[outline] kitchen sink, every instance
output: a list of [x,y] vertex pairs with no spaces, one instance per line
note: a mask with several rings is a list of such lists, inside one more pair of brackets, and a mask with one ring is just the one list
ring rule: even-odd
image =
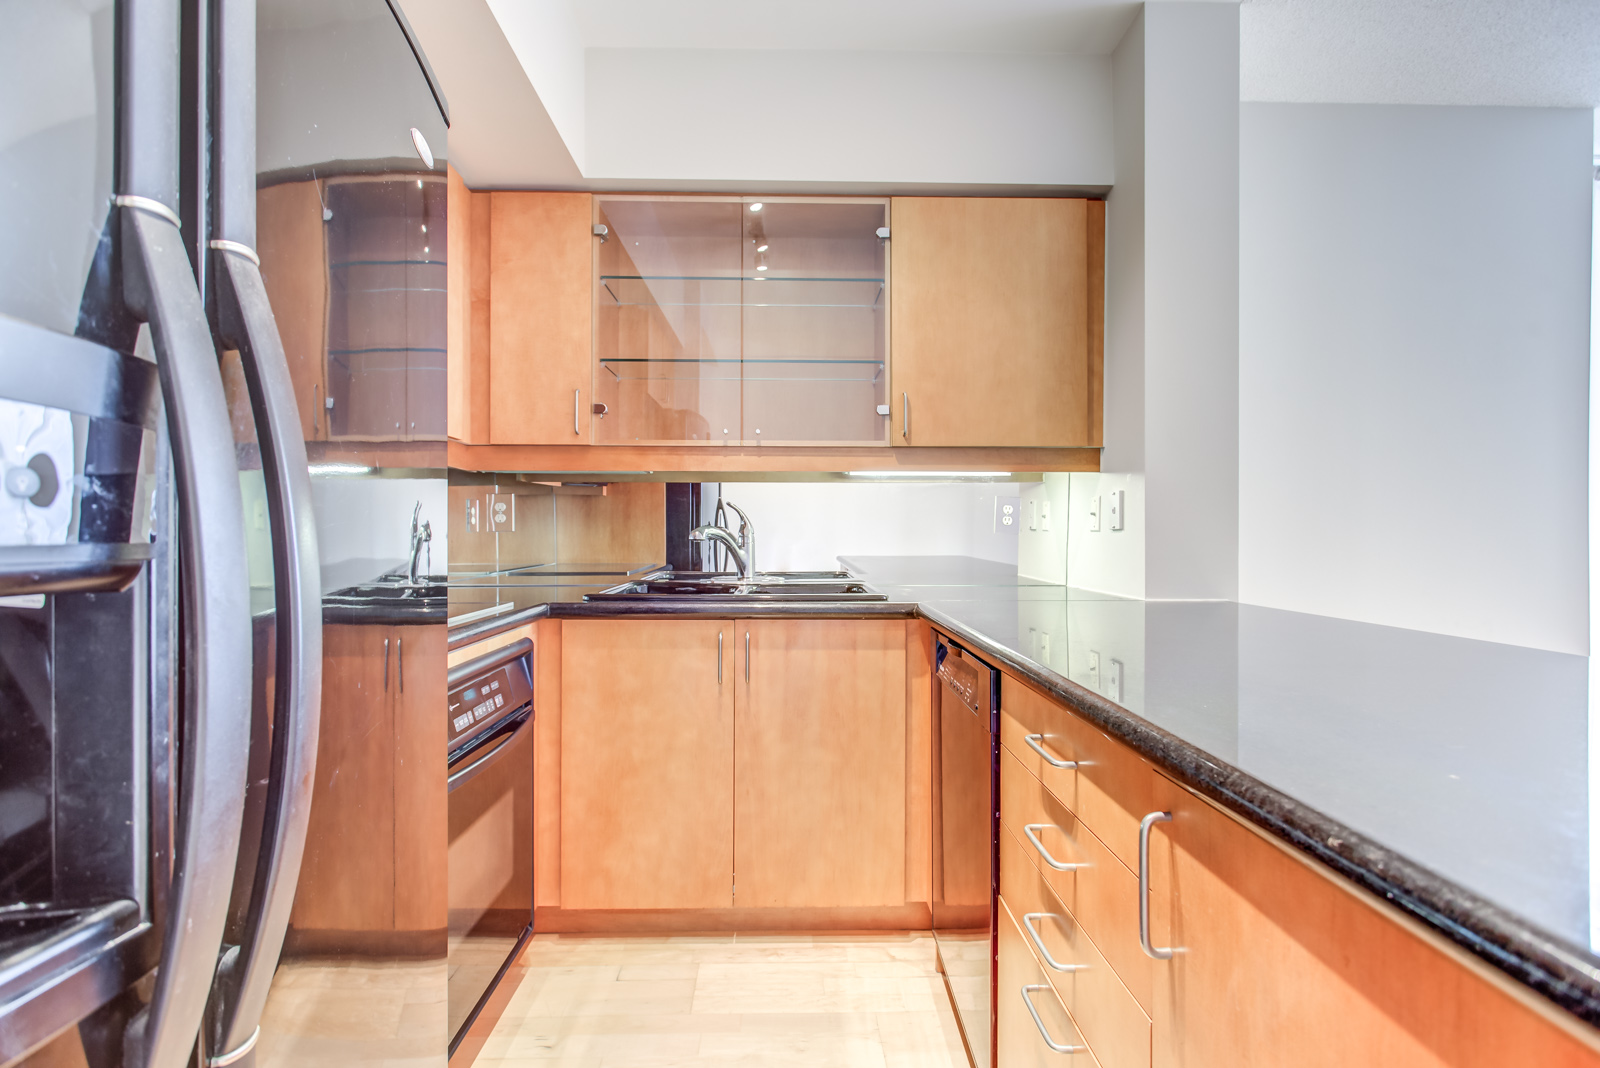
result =
[[670,578],[652,577],[622,584],[584,597],[589,602],[623,601],[679,600],[697,602],[798,602],[887,601],[887,596],[858,581],[836,576],[830,582],[819,577],[800,579],[784,576],[760,575],[757,580],[744,583],[728,580],[723,576],[699,578],[675,577]]
[[325,594],[322,600],[325,608],[349,610],[379,609],[389,613],[399,612],[408,617],[412,615],[426,615],[446,610],[449,589],[441,576],[420,576],[418,584],[412,586],[403,578],[386,576],[374,582],[345,587]]

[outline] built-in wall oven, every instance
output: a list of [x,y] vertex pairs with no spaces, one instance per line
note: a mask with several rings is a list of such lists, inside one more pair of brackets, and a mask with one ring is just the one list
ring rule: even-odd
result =
[[448,1023],[452,1055],[533,931],[533,641],[524,638],[453,668],[449,674],[448,723]]
[[998,739],[1000,696],[1000,673],[943,634],[935,634],[936,689],[933,722],[935,732],[933,926],[941,967],[974,1068],[991,1068],[995,1036],[995,912],[998,883],[996,836],[999,822]]

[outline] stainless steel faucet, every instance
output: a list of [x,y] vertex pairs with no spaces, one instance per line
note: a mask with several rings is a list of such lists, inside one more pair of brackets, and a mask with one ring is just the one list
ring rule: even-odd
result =
[[726,502],[726,506],[738,515],[740,521],[739,534],[739,545],[743,552],[751,578],[755,578],[759,574],[757,566],[755,542],[755,531],[754,524],[743,510],[731,502]]
[[408,572],[408,583],[415,586],[418,582],[418,564],[424,544],[428,546],[431,566],[431,522],[426,521],[419,523],[422,502],[418,501],[414,507],[410,535],[410,554]]
[[728,550],[736,565],[741,582],[749,581],[753,576],[749,560],[736,538],[724,527],[712,524],[698,527],[692,530],[689,535],[691,541],[700,542],[712,540],[722,543]]

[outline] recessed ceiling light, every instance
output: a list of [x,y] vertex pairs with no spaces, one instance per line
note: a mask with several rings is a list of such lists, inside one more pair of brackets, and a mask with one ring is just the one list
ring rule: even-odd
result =
[[767,265],[762,264],[756,266],[756,270],[759,272],[768,270]]
[[766,252],[770,246],[768,244],[762,244],[755,250],[758,252]]
[[754,213],[761,211],[764,205],[760,201],[749,205],[749,210]]

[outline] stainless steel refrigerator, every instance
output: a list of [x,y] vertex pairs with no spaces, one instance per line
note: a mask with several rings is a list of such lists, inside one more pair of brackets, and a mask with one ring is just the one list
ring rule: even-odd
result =
[[[257,251],[258,143],[300,145],[326,127],[339,133],[303,163],[359,170],[374,158],[370,120],[419,83],[433,113],[382,139],[381,158],[407,155],[407,170],[444,168],[425,154],[428,135],[443,148],[443,112],[399,14],[384,3],[223,0],[0,0],[0,389],[0,1067],[30,1061],[133,1068],[254,1063],[294,900],[310,809],[319,730],[323,610],[301,381],[291,372]],[[298,58],[344,71],[342,91],[317,99],[292,66],[264,85],[257,77],[257,20],[312,28]],[[314,33],[328,18],[369,24],[342,57]]]

